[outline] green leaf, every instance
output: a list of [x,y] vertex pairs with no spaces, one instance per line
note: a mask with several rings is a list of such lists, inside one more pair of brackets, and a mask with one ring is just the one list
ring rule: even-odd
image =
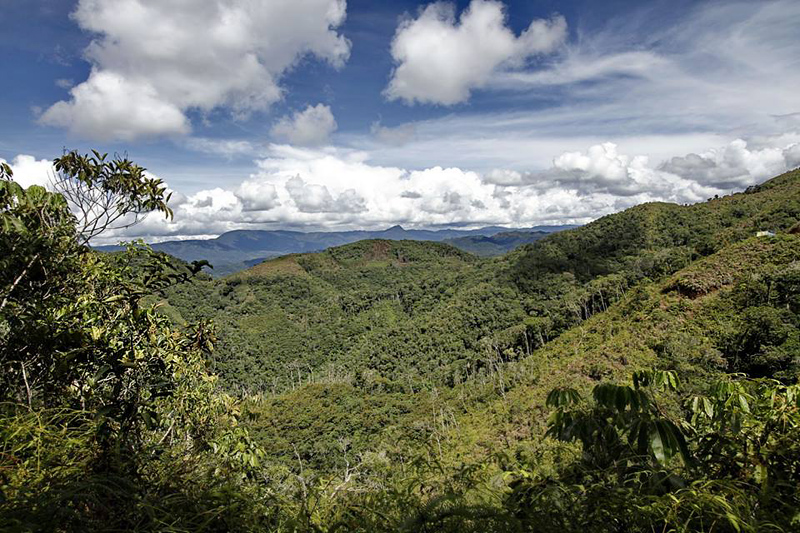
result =
[[746,398],[744,394],[739,394],[738,397],[738,401],[741,408],[744,412],[749,413],[750,413],[750,408]]
[[665,440],[659,429],[657,424],[650,428],[651,434],[651,446],[653,453],[655,457],[659,462],[663,462],[666,460],[665,445]]
[[703,410],[706,415],[709,419],[713,419],[714,415],[714,407],[710,399],[704,397],[702,400],[703,404]]

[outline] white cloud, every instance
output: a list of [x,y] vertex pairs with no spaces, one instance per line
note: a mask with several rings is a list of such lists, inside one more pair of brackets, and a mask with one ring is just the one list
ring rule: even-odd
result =
[[204,153],[220,155],[229,159],[236,156],[253,155],[258,152],[258,147],[250,141],[243,139],[218,139],[202,137],[191,137],[186,139],[183,143],[185,147],[191,150]]
[[353,189],[345,189],[335,200],[325,185],[308,184],[298,175],[288,180],[285,185],[286,190],[297,208],[302,213],[357,213],[366,211],[365,200]]
[[[501,225],[519,227],[547,224],[582,223],[644,202],[657,201],[691,203],[738,190],[784,171],[800,160],[800,149],[794,144],[777,149],[783,154],[782,164],[775,164],[763,153],[756,151],[749,154],[750,177],[734,185],[717,181],[715,177],[692,169],[653,165],[647,156],[624,154],[615,143],[601,143],[580,151],[564,152],[554,158],[545,170],[523,172],[501,169],[483,174],[461,168],[436,166],[415,170],[374,164],[365,152],[332,148],[309,149],[282,145],[270,145],[267,156],[257,161],[258,169],[239,185],[231,189],[216,188],[196,192],[176,207],[173,222],[151,217],[127,234],[151,238],[167,236],[212,235],[235,229],[266,229],[293,228],[301,230],[383,228],[396,224],[413,227],[469,226]],[[702,154],[706,156],[745,149],[741,142],[735,141],[726,146]],[[769,176],[755,177],[768,168]]]
[[303,56],[313,55],[339,68],[349,56],[350,42],[335,31],[345,20],[346,5],[344,0],[300,0],[292,2],[254,2],[247,0],[222,0],[214,2],[188,2],[184,0],[80,0],[72,18],[85,30],[98,35],[84,52],[93,69],[88,79],[71,89],[69,100],[56,103],[41,116],[42,123],[68,128],[75,135],[101,140],[112,139],[130,140],[150,136],[187,134],[191,128],[187,110],[198,110],[205,113],[220,107],[230,108],[235,116],[246,116],[252,112],[265,110],[282,96],[281,76]]
[[566,152],[554,159],[553,170],[556,175],[563,174],[569,178],[558,180],[583,184],[590,183],[598,188],[622,195],[639,192],[643,184],[637,181],[637,171],[646,171],[648,160],[643,155],[632,158],[617,153],[617,147],[613,142],[590,147],[586,153],[578,152]]
[[238,187],[235,194],[242,204],[242,211],[268,211],[281,204],[280,203],[275,185],[255,180],[247,180]]
[[786,148],[784,151],[784,157],[786,161],[786,166],[789,168],[795,168],[800,167],[800,143],[796,143],[791,146]]
[[769,147],[758,149],[749,149],[746,141],[738,139],[723,148],[712,149],[699,154],[691,153],[682,157],[675,157],[661,165],[660,169],[706,184],[727,189],[750,185],[800,165],[800,144],[791,144],[785,148]]
[[333,198],[326,186],[314,184],[306,184],[304,180],[298,175],[286,181],[285,187],[299,211],[305,213],[319,213],[331,211],[334,203]]
[[658,68],[667,66],[669,62],[652,51],[627,51],[618,53],[598,54],[596,50],[577,47],[568,47],[562,59],[549,68],[533,71],[513,71],[501,73],[493,78],[491,86],[510,90],[552,85],[565,85],[590,80],[600,80],[623,76],[645,78]]
[[559,106],[578,112],[572,128],[596,132],[598,118],[620,131],[627,129],[633,134],[652,131],[680,133],[706,131],[729,132],[746,127],[735,136],[754,135],[776,126],[776,118],[783,121],[786,129],[799,109],[795,90],[800,80],[800,45],[796,30],[800,22],[800,3],[784,0],[755,2],[738,1],[698,3],[673,25],[653,27],[652,22],[659,18],[648,4],[633,10],[624,20],[614,21],[604,30],[581,35],[581,39],[564,46],[557,58],[545,68],[501,73],[491,79],[490,88],[509,90],[535,98],[556,93]]
[[189,121],[178,106],[160,97],[154,86],[147,81],[131,80],[114,72],[93,70],[88,80],[71,90],[72,100],[68,102],[58,102],[44,112],[40,120],[49,125],[65,127],[78,136],[98,140],[109,138],[130,141],[142,136],[161,135],[183,135],[190,131]]
[[638,4],[599,30],[582,31],[533,68],[499,69],[490,78],[485,90],[492,91],[492,105],[414,122],[415,135],[402,146],[381,142],[372,135],[339,135],[350,146],[369,150],[374,162],[408,168],[455,166],[487,173],[496,168],[523,172],[546,168],[556,153],[581,150],[613,139],[621,153],[647,155],[653,167],[679,154],[702,153],[740,138],[746,140],[750,150],[800,143],[800,101],[796,98],[800,81],[800,40],[796,39],[800,21],[800,2],[783,0],[755,2],[736,1],[695,3],[665,26],[661,12],[653,12],[653,3]]
[[649,159],[645,156],[637,156],[631,157],[618,153],[617,145],[609,142],[590,147],[586,152],[566,152],[554,159],[553,167],[541,174],[531,176],[532,180],[543,178],[551,181],[553,186],[573,189],[579,196],[590,196],[596,193],[608,193],[621,199],[645,194],[655,199],[677,202],[697,202],[720,190],[703,182],[698,182],[678,174],[660,171],[649,166]]
[[517,171],[506,169],[493,169],[482,177],[485,182],[491,184],[502,186],[515,186],[524,184],[524,174]]
[[[524,172],[501,168],[481,173],[457,167],[434,166],[415,170],[375,164],[366,152],[329,147],[312,149],[283,145],[269,145],[266,156],[256,161],[257,169],[233,187],[211,187],[185,196],[174,190],[173,201],[174,221],[153,215],[127,231],[107,233],[99,244],[137,237],[156,239],[214,235],[236,229],[376,229],[398,224],[410,227],[424,227],[501,225],[519,227],[547,224],[581,223],[648,201],[691,203],[745,188],[800,165],[800,143],[751,148],[745,141],[736,140],[724,146],[672,159],[655,166],[646,155],[627,155],[614,143],[601,143],[582,150],[562,152],[543,170]],[[51,162],[20,154],[11,162],[17,178],[24,184],[46,183],[52,168]]]
[[549,20],[535,20],[518,37],[507,27],[504,4],[493,0],[473,0],[457,21],[454,4],[441,2],[433,3],[424,8],[417,18],[407,19],[399,25],[391,45],[391,53],[396,65],[384,94],[390,100],[451,105],[468,100],[472,89],[484,87],[495,73],[505,69],[522,67],[530,57],[551,52],[566,39],[567,27],[564,17],[557,16]]
[[270,134],[294,144],[304,146],[312,146],[324,144],[328,141],[330,136],[337,128],[337,124],[329,106],[321,104],[314,106],[308,105],[305,110],[296,112],[291,116],[283,116],[272,128]]
[[49,186],[52,178],[55,174],[55,170],[51,161],[45,159],[39,160],[29,155],[19,154],[10,162],[0,158],[0,162],[9,164],[13,173],[13,179],[24,188],[34,185]]

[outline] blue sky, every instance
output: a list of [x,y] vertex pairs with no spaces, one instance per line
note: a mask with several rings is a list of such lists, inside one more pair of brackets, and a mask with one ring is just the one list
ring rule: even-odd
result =
[[507,1],[478,0],[442,3],[317,0],[219,0],[196,3],[185,0],[4,0],[0,17],[0,62],[5,80],[0,105],[0,158],[11,162],[21,183],[46,183],[51,160],[65,148],[126,153],[174,189],[175,221],[151,219],[127,232],[105,236],[109,240],[139,236],[152,240],[214,235],[233,228],[371,229],[397,223],[415,227],[580,223],[648,200],[691,202],[742,188],[800,164],[800,3],[784,0],[753,2]]

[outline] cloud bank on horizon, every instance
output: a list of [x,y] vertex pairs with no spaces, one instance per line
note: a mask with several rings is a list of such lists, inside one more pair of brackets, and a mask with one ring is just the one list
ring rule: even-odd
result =
[[[647,201],[695,202],[737,190],[800,165],[800,34],[800,4],[786,0],[692,4],[679,16],[656,26],[648,6],[589,28],[574,25],[569,13],[548,13],[520,18],[513,7],[494,0],[474,0],[461,12],[451,3],[439,2],[405,8],[390,32],[375,33],[386,42],[384,70],[358,56],[365,30],[357,21],[371,13],[350,12],[344,0],[300,0],[293,2],[223,1],[192,6],[180,0],[79,0],[71,15],[77,25],[92,36],[82,55],[90,68],[84,81],[53,78],[68,97],[43,109],[38,123],[99,144],[124,142],[162,162],[166,149],[207,159],[220,175],[209,188],[189,181],[176,165],[147,165],[175,189],[172,223],[152,217],[125,233],[106,235],[106,241],[140,236],[154,240],[215,235],[232,229],[291,228],[310,229],[377,228],[395,224],[420,227],[580,223]],[[355,74],[367,71],[384,80],[382,91],[359,92],[355,107],[341,104],[335,88],[323,83],[313,101],[287,103],[322,70],[354,91],[365,91]],[[18,153],[7,158],[21,184],[45,183],[52,169],[46,155]]]

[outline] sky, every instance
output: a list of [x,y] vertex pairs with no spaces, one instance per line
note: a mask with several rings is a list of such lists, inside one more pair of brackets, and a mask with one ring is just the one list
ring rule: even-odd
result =
[[583,223],[646,201],[693,203],[742,189],[800,165],[800,2],[793,0],[727,1],[526,0],[437,2],[345,0],[0,0],[0,159],[9,163],[21,185],[47,184],[53,175],[51,160],[69,149],[126,155],[170,186],[173,220],[151,215],[134,228],[105,234],[99,243],[138,238],[150,241],[212,237],[233,229],[379,229],[398,224],[408,228],[507,226]]

